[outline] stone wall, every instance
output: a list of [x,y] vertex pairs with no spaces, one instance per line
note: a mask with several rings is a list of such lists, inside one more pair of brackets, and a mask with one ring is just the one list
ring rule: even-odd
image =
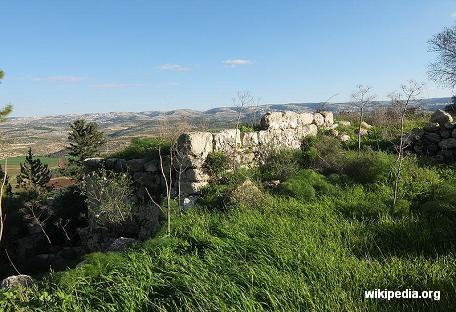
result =
[[261,126],[262,130],[250,132],[241,132],[235,129],[228,129],[217,133],[201,132],[183,133],[178,140],[178,149],[184,157],[184,162],[187,169],[181,180],[182,193],[189,194],[196,193],[207,184],[210,177],[205,171],[203,165],[208,155],[213,152],[221,151],[232,157],[238,164],[248,166],[254,164],[260,160],[262,153],[270,148],[283,148],[300,149],[303,138],[316,135],[319,128],[332,129],[338,126],[334,122],[332,112],[310,113],[297,113],[289,111],[283,112],[271,112],[264,115],[261,119]]
[[434,157],[441,161],[454,161],[456,158],[456,122],[453,122],[452,116],[443,110],[437,110],[431,117],[430,123],[423,128],[419,128],[413,129],[407,138],[407,143],[412,151],[418,154]]
[[[197,132],[183,133],[178,139],[177,148],[184,171],[181,176],[181,192],[186,195],[198,193],[208,182],[210,177],[204,169],[204,164],[208,155],[213,152],[221,151],[232,157],[234,161],[243,166],[255,165],[260,159],[263,152],[271,148],[278,149],[283,148],[300,149],[303,138],[316,135],[319,128],[328,129],[334,129],[338,126],[334,122],[332,112],[308,113],[297,113],[289,111],[283,112],[271,112],[264,115],[261,119],[261,131],[241,132],[235,129],[227,129],[217,133],[205,132]],[[110,158],[105,160],[97,159],[86,159],[86,166],[90,168],[98,168],[102,162],[107,169],[119,171],[129,171],[138,187],[139,197],[144,196],[145,187],[152,189],[163,188],[164,181],[161,175],[159,162],[155,160],[135,159],[129,160]]]

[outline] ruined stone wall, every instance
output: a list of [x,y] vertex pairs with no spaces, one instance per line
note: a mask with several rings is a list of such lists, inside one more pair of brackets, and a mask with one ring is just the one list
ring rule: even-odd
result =
[[[208,182],[210,177],[204,168],[204,164],[208,155],[213,152],[221,151],[225,153],[240,165],[248,166],[253,165],[259,161],[263,152],[269,149],[279,149],[284,148],[297,149],[301,147],[302,139],[308,136],[315,136],[319,128],[332,129],[338,127],[334,122],[332,112],[310,113],[297,113],[289,111],[283,112],[271,112],[264,115],[261,119],[261,131],[241,132],[235,129],[227,129],[217,133],[205,132],[197,132],[183,133],[178,139],[177,149],[179,153],[183,171],[181,177],[181,192],[186,195],[198,193]],[[119,171],[129,171],[138,187],[138,192],[140,197],[144,196],[145,186],[149,189],[163,188],[164,184],[158,160],[133,159],[129,160],[110,158],[105,160],[95,159],[86,159],[86,167],[96,168],[103,164],[107,169]]]
[[440,161],[452,161],[456,160],[456,124],[453,120],[452,116],[443,110],[437,110],[431,117],[430,123],[423,128],[419,128],[413,129],[407,138],[407,142],[406,142],[415,153],[433,157]]

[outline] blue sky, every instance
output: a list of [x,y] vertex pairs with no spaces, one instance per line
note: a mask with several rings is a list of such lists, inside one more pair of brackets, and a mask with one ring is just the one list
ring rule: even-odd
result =
[[444,27],[453,25],[456,20],[456,0],[376,1],[370,0],[275,1],[202,1],[80,0],[76,1],[46,0],[0,0],[1,28],[0,68],[6,72],[6,77],[0,88],[0,104],[14,104],[16,116],[46,115],[68,113],[123,111],[166,110],[184,108],[203,110],[232,104],[232,98],[238,90],[248,90],[264,103],[311,102],[325,100],[333,94],[338,94],[333,101],[347,101],[356,84],[362,83],[372,86],[379,98],[384,98],[404,81],[411,78],[426,82],[425,97],[450,96],[451,90],[439,88],[427,79],[426,66],[434,57],[427,49],[427,41]]

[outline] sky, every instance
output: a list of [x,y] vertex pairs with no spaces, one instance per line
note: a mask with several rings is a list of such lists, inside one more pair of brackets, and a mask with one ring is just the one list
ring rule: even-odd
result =
[[260,0],[221,1],[173,0],[84,0],[72,1],[50,0],[0,0],[1,24],[0,68],[7,73],[0,87],[0,105],[12,103],[15,116],[30,116],[96,112],[168,110],[184,108],[202,110],[232,105],[232,99],[239,90],[247,90],[262,103],[321,102],[336,94],[330,101],[347,102],[357,83],[370,86],[381,100],[409,79],[427,83],[423,97],[451,96],[452,90],[438,87],[426,77],[427,65],[436,57],[428,51],[427,41],[446,26],[452,26],[456,21],[456,0],[364,0],[278,1]]

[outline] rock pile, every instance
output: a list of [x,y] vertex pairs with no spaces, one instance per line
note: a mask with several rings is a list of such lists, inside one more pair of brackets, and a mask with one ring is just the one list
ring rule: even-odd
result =
[[456,159],[456,122],[453,122],[452,116],[443,110],[437,110],[431,117],[430,123],[423,128],[416,128],[411,131],[407,138],[407,142],[415,153],[423,155],[432,156],[442,161],[451,161]]

